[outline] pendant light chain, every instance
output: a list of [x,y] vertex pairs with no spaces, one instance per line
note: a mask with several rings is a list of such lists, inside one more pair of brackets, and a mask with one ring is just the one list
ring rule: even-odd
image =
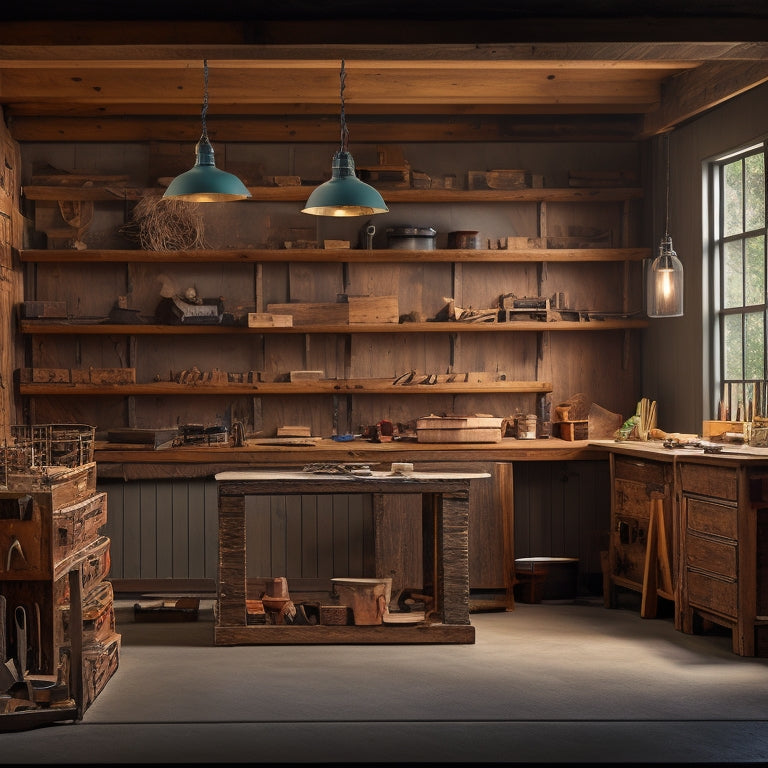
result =
[[346,124],[345,111],[345,103],[344,96],[346,75],[345,66],[345,62],[342,58],[341,64],[340,77],[340,119],[341,135],[340,137],[341,149],[344,153],[348,151],[348,144],[349,132]]
[[388,208],[381,195],[377,190],[357,177],[354,160],[348,149],[348,131],[347,127],[344,94],[346,77],[345,62],[342,58],[340,73],[340,147],[334,154],[331,167],[331,178],[317,187],[310,195],[301,213],[313,215],[337,217],[364,216],[388,212]]
[[201,115],[202,129],[202,135],[207,137],[207,128],[206,119],[208,107],[208,60],[204,59],[204,95]]
[[208,60],[204,59],[204,84],[203,103],[201,112],[202,134],[195,148],[196,162],[192,169],[174,178],[168,186],[163,196],[164,199],[174,198],[183,201],[197,203],[220,202],[252,198],[252,194],[237,176],[216,168],[213,148],[208,137],[206,120],[208,107]]

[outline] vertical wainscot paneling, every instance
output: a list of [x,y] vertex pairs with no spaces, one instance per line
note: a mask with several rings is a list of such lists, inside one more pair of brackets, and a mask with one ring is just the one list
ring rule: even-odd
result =
[[[111,578],[132,580],[183,579],[215,579],[218,554],[218,506],[216,481],[207,479],[196,480],[140,481],[126,483],[107,481],[99,484],[99,489],[107,492],[110,512],[105,534],[113,540]],[[335,576],[374,576],[373,518],[371,497],[364,495],[248,497],[246,508],[246,528],[248,559],[248,577],[285,576],[294,583],[327,580]]]
[[218,513],[216,484],[213,480],[190,479],[170,481],[143,481],[137,482],[105,481],[99,482],[99,490],[107,492],[109,515],[104,534],[112,538],[110,577],[121,579],[215,579],[218,551]]
[[566,462],[517,462],[514,468],[515,506],[515,557],[575,557],[579,559],[579,592],[586,594],[600,594],[602,589],[602,574],[599,551],[606,548],[610,522],[610,483],[608,463],[601,461],[570,461]]

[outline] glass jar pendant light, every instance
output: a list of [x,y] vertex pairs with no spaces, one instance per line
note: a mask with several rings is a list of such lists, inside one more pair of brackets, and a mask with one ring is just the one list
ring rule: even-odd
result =
[[354,160],[348,149],[348,130],[346,125],[344,95],[346,73],[344,60],[342,60],[340,76],[341,126],[341,139],[340,148],[334,155],[332,163],[332,175],[330,180],[318,186],[310,195],[302,212],[314,215],[340,217],[363,216],[388,212],[388,208],[379,192],[356,177]]
[[214,158],[214,151],[207,134],[206,120],[208,105],[208,61],[204,60],[204,97],[202,111],[202,135],[196,146],[196,162],[192,169],[174,178],[163,195],[163,199],[173,199],[191,202],[221,202],[247,199],[252,196],[240,179],[236,176],[216,168]]
[[669,138],[668,133],[665,137],[666,147],[666,192],[665,233],[661,240],[656,258],[650,264],[646,278],[647,298],[647,315],[652,318],[683,316],[683,267],[674,250],[671,237],[668,232],[669,228]]

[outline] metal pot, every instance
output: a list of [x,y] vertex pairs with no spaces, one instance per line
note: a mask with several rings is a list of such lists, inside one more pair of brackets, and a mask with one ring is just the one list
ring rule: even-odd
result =
[[436,237],[437,233],[435,229],[430,227],[397,226],[388,228],[386,232],[387,236],[387,247],[390,249],[413,250],[434,250],[436,246]]

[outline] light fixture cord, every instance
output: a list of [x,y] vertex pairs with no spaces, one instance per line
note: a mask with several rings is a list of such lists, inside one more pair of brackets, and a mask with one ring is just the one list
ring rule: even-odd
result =
[[666,196],[665,207],[665,238],[669,237],[669,199],[670,177],[669,143],[669,133],[665,134],[666,173],[665,192]]
[[340,99],[341,109],[340,113],[341,133],[340,141],[341,145],[341,152],[348,152],[348,130],[345,117],[345,106],[344,95],[346,74],[345,67],[345,61],[341,60],[340,81]]
[[206,58],[204,61],[204,95],[201,115],[202,127],[202,135],[207,138],[207,130],[206,119],[208,107],[208,62]]

